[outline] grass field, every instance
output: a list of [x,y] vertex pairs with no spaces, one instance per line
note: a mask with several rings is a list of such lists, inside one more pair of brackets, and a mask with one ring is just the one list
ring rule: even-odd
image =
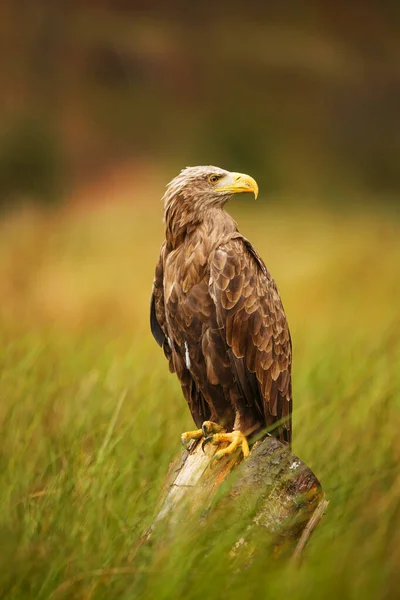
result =
[[160,204],[117,204],[88,209],[58,210],[45,214],[25,210],[4,218],[0,225],[0,415],[2,435],[0,441],[0,598],[159,599],[288,598],[292,600],[313,598],[386,599],[398,597],[400,582],[400,277],[400,216],[387,210],[341,208],[333,212],[299,204],[295,207],[275,201],[257,203],[237,201],[230,207],[244,233],[254,242],[276,279],[285,304],[294,343],[294,451],[318,474],[330,501],[327,513],[311,540],[300,570],[272,560],[261,546],[250,567],[230,569],[229,551],[234,535],[227,522],[210,532],[183,527],[177,538],[137,549],[140,536],[150,523],[169,462],[181,452],[179,435],[192,424],[178,385],[148,330],[148,304],[154,266],[163,234]]

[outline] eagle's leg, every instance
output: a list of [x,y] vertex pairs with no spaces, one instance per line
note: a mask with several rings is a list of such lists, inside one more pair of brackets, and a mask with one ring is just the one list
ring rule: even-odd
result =
[[233,454],[240,447],[245,459],[250,453],[248,442],[246,436],[239,431],[236,430],[229,433],[216,433],[205,438],[202,445],[203,449],[207,443],[217,444],[225,442],[229,442],[229,445],[225,448],[218,451],[213,455],[212,462],[219,460],[225,456]]
[[185,448],[190,440],[197,440],[202,438],[202,437],[206,438],[211,434],[218,433],[223,431],[223,427],[212,421],[204,421],[201,429],[189,431],[182,433],[181,438],[181,443]]

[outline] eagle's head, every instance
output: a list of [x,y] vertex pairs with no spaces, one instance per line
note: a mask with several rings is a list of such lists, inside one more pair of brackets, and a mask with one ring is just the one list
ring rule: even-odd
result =
[[232,172],[213,166],[198,166],[184,168],[168,185],[163,197],[165,214],[169,208],[178,213],[180,208],[190,208],[195,212],[201,212],[212,207],[222,207],[233,194],[244,192],[252,192],[257,199],[258,191],[258,185],[252,177],[246,174]]

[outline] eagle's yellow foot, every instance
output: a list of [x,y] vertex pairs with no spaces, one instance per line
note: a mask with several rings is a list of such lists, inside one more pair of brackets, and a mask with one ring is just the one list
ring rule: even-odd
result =
[[202,437],[206,438],[211,434],[218,433],[223,431],[223,427],[212,421],[204,421],[201,429],[194,430],[182,433],[181,437],[181,441],[182,445],[186,448],[189,441],[192,440],[197,440],[202,438]]
[[227,447],[216,452],[212,458],[211,463],[219,460],[225,456],[232,454],[240,447],[245,459],[249,455],[250,451],[247,439],[245,435],[239,431],[234,431],[229,433],[216,433],[205,438],[202,444],[203,451],[207,443],[217,444],[225,442],[230,442]]

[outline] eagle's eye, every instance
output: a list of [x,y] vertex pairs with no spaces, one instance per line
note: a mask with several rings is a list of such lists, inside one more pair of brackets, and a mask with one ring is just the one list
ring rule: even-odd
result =
[[222,176],[214,175],[210,175],[209,178],[209,182],[213,184],[217,183],[221,177]]

